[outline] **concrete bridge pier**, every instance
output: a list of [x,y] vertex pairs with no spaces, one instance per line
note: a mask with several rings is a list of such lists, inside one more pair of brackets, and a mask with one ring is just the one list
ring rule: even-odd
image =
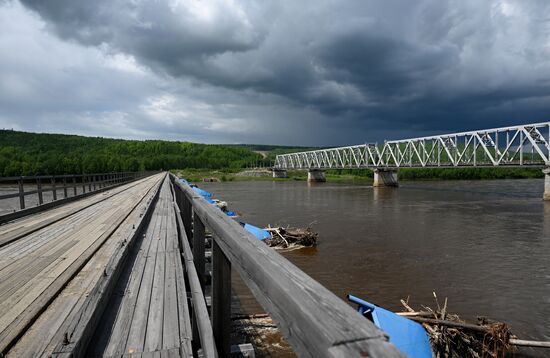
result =
[[543,173],[545,174],[544,189],[543,200],[546,201],[550,201],[550,167],[545,167],[547,168],[543,169]]
[[398,173],[397,169],[383,169],[379,168],[374,170],[374,178],[373,187],[398,187]]
[[321,170],[317,169],[310,169],[308,172],[308,182],[326,182],[326,179],[325,172]]
[[273,168],[272,171],[273,178],[286,178],[288,177],[288,173],[286,169],[281,169]]

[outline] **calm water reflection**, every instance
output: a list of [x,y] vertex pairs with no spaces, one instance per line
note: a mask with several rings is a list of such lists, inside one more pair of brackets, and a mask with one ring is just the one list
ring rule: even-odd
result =
[[[508,322],[516,333],[525,338],[550,340],[550,203],[542,202],[543,180],[506,180],[495,181],[404,182],[399,189],[376,189],[366,185],[328,183],[308,186],[305,182],[252,182],[200,183],[202,187],[229,203],[230,209],[242,212],[243,220],[260,226],[271,225],[313,226],[320,234],[320,243],[316,249],[307,249],[284,253],[287,258],[343,299],[348,292],[392,309],[401,309],[399,300],[410,296],[410,301],[415,308],[422,304],[433,305],[432,290],[441,298],[448,297],[450,310],[466,317],[481,315]],[[238,281],[236,287],[250,311],[259,310]]]

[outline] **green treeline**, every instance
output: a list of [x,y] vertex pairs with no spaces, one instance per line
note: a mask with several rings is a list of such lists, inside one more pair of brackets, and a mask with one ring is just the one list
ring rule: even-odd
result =
[[[518,167],[514,168],[498,167],[489,167],[485,168],[400,168],[398,172],[399,180],[467,180],[500,179],[517,179],[540,178],[544,177],[541,168],[536,168]],[[373,171],[365,169],[355,170],[346,169],[344,170],[327,170],[327,175],[352,175],[358,178],[373,178]]]
[[[171,169],[200,169],[206,172],[222,169],[234,172],[251,165],[270,166],[277,154],[308,150],[313,148],[301,148],[255,145],[211,145],[181,142],[155,140],[141,141],[87,137],[72,135],[27,133],[8,130],[0,130],[0,176],[68,174]],[[536,168],[492,168],[403,168],[398,171],[401,180],[443,180],[476,179],[533,178],[543,177],[541,170]],[[373,174],[371,170],[329,170],[326,175],[348,179],[372,178]],[[300,173],[299,178],[306,174]]]
[[404,168],[399,170],[399,178],[405,180],[453,180],[504,179],[541,178],[545,176],[540,168],[536,168],[518,167],[514,168],[496,167],[490,167],[486,168]]
[[208,169],[231,168],[243,168],[249,163],[262,161],[262,156],[246,148],[235,146],[213,145],[155,140],[144,141],[112,139],[71,135],[29,133],[7,130],[0,130],[0,176],[39,175],[53,175],[83,173],[152,170],[179,168],[204,168]]

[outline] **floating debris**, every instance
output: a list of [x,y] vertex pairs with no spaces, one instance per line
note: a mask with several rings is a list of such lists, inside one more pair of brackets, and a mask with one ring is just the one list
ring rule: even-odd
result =
[[264,240],[267,245],[271,247],[289,248],[298,246],[303,247],[311,247],[317,245],[318,233],[314,232],[310,227],[306,228],[280,227],[273,228],[269,227],[264,229],[271,234],[271,238]]
[[400,300],[407,311],[398,314],[422,324],[428,334],[433,351],[436,357],[454,358],[463,357],[505,357],[508,353],[515,352],[515,346],[511,343],[512,335],[509,327],[506,323],[489,320],[485,318],[478,318],[477,324],[467,323],[456,314],[449,313],[447,309],[447,297],[442,307],[438,302],[437,295],[433,292],[437,308],[436,310],[424,305],[422,311],[416,311],[404,300]]

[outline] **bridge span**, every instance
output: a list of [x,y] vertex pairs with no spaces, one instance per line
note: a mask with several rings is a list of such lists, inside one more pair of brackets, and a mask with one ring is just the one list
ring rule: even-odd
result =
[[550,122],[539,123],[439,135],[356,145],[277,155],[273,169],[273,177],[285,177],[287,170],[309,170],[308,180],[313,181],[325,181],[324,170],[331,169],[372,169],[374,173],[374,186],[398,186],[398,168],[448,168],[477,167],[537,167],[544,168],[545,178],[545,200],[550,199],[550,181],[548,168],[550,164]]
[[[208,358],[229,357],[231,349],[231,271],[236,271],[300,357],[404,357],[389,341],[387,336],[345,302],[245,230],[242,226],[169,173],[126,173],[118,174],[85,175],[76,177],[28,177],[4,178],[16,192],[2,195],[0,199],[20,201],[20,210],[0,216],[0,357],[203,357]],[[25,190],[23,183],[36,182],[37,190]],[[38,195],[38,205],[29,207],[30,195]]]

